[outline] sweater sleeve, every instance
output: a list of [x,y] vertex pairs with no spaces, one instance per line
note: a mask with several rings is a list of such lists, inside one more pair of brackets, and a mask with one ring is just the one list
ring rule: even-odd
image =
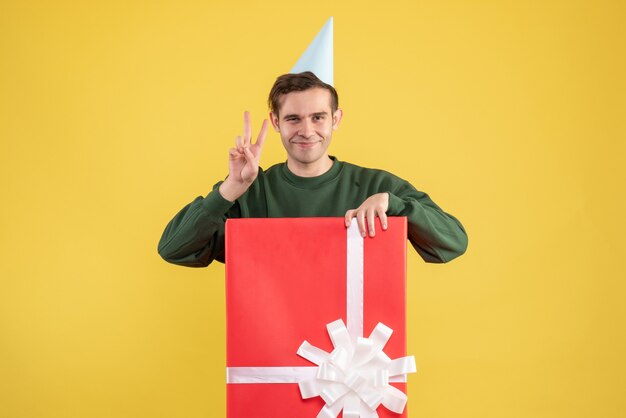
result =
[[465,230],[460,222],[453,216],[448,214],[433,202],[427,194],[417,190],[407,182],[403,182],[399,187],[389,194],[389,206],[387,214],[391,216],[406,216],[408,220],[408,239],[419,254],[426,262],[439,263],[445,263],[463,254],[467,250],[468,239]]
[[238,209],[237,204],[224,199],[217,190],[221,182],[214,186],[213,190],[204,198],[200,196],[195,199],[176,214],[166,227],[158,245],[158,251],[161,257],[167,261],[174,264],[191,267],[207,267],[214,259],[224,263],[224,230],[226,218],[236,216]]

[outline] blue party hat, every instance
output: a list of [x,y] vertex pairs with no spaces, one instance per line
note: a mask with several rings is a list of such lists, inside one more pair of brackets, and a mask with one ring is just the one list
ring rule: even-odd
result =
[[291,70],[290,73],[298,73],[306,71],[311,71],[321,80],[326,83],[334,86],[334,73],[333,50],[333,19],[331,16],[322,29],[318,33],[312,42]]

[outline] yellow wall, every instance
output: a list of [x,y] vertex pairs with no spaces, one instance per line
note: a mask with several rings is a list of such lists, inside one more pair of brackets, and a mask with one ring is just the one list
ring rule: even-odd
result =
[[[410,352],[416,355],[420,373],[410,377],[410,411],[415,417],[625,417],[626,368],[625,246],[626,112],[625,7],[623,1],[449,1],[319,2],[133,1],[89,2],[8,0],[0,10],[0,418],[63,417],[224,417],[224,268],[187,269],[166,264],[156,254],[156,244],[168,219],[194,196],[205,194],[227,171],[227,149],[241,129],[241,111],[251,110],[256,131],[266,110],[265,97],[276,75],[288,70],[331,14],[335,17],[335,77],[345,117],[330,149],[342,160],[387,169],[407,179],[464,222],[471,238],[468,254],[449,265],[425,265],[413,252],[409,258]],[[276,133],[271,134],[262,161],[266,167],[285,158]]]

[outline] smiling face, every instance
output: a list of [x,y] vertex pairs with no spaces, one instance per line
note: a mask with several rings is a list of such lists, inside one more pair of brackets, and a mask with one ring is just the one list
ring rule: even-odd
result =
[[288,155],[287,162],[289,170],[298,176],[309,177],[321,175],[332,167],[332,160],[327,156],[333,130],[337,129],[343,113],[339,108],[333,115],[331,107],[331,94],[327,89],[316,87],[307,90],[290,92],[280,98],[279,116],[270,112],[270,117],[275,130],[280,133],[281,139]]

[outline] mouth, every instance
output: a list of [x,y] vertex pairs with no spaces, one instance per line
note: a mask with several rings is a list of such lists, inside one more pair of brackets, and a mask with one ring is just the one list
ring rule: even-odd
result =
[[306,149],[311,148],[322,142],[323,141],[294,141],[291,143],[301,148],[305,148]]

